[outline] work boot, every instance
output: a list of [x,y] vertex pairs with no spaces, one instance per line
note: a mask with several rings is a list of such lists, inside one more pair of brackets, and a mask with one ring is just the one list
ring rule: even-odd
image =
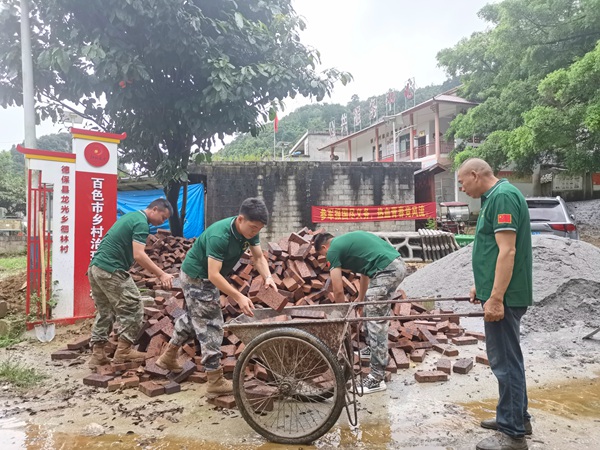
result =
[[223,369],[219,367],[219,369],[211,371],[206,372],[208,380],[208,384],[207,388],[206,395],[209,399],[225,395],[233,394],[233,383],[223,377]]
[[[480,426],[483,428],[487,429],[498,430],[498,426],[495,418],[491,418],[493,419],[489,419],[481,421]],[[525,435],[532,435],[532,425],[530,421],[529,420],[524,423],[525,433]]]
[[515,438],[498,431],[496,431],[495,435],[482,440],[476,446],[476,450],[528,450],[528,445],[525,437]]
[[105,347],[106,343],[105,342],[101,343],[94,343],[92,346],[92,355],[88,364],[90,368],[94,369],[100,366],[110,364],[110,359],[106,357],[105,351]]
[[175,373],[179,373],[182,372],[183,368],[177,361],[177,353],[180,347],[169,343],[167,348],[165,352],[157,359],[156,364],[160,368],[168,370]]
[[124,339],[119,338],[117,348],[113,357],[113,363],[117,364],[121,364],[127,362],[144,362],[147,356],[146,353],[137,351],[132,348],[134,345]]

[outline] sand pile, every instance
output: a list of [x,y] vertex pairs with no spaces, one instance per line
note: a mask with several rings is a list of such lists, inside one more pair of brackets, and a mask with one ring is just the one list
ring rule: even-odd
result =
[[[550,236],[532,236],[533,254],[533,285],[534,305],[525,317],[525,322],[532,331],[544,330],[553,331],[562,327],[571,325],[576,321],[581,321],[590,326],[599,326],[600,322],[600,248],[581,241],[576,241]],[[439,296],[444,297],[467,296],[473,281],[471,262],[472,244],[429,265],[406,278],[400,287],[411,297],[423,297]],[[473,309],[473,305],[464,305],[465,308]]]

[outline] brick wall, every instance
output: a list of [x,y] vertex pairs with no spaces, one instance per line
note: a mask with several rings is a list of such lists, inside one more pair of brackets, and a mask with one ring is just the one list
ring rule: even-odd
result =
[[[414,171],[419,168],[419,164],[413,163],[298,162],[251,162],[237,163],[221,162],[191,168],[191,173],[206,179],[207,194],[206,203],[206,226],[220,219],[237,214],[241,202],[248,197],[259,196],[263,198],[271,214],[270,224],[260,233],[263,241],[278,240],[282,236],[306,226],[312,229],[319,228],[321,224],[311,222],[311,206],[360,206],[414,203]],[[360,229],[368,231],[414,231],[414,221],[384,221],[347,224],[322,223],[327,230],[337,234]]]
[[24,253],[26,250],[26,236],[8,235],[0,235],[0,255],[13,254]]

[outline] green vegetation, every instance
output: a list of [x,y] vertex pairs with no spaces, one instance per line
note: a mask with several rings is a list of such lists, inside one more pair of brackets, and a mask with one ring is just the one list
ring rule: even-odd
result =
[[36,369],[25,367],[20,361],[15,361],[11,358],[8,358],[3,361],[0,361],[0,380],[8,382],[15,386],[23,388],[34,386],[44,379],[46,377],[35,370]]
[[26,269],[27,265],[27,259],[26,255],[20,255],[18,256],[14,256],[0,257],[0,273],[6,272],[11,273],[22,271]]
[[464,84],[460,92],[468,98],[482,103],[453,121],[447,136],[470,140],[474,136],[486,140],[478,148],[456,153],[455,165],[472,156],[483,157],[497,170],[508,162],[514,162],[518,170],[529,171],[538,163],[557,165],[573,171],[600,171],[600,71],[599,67],[600,55],[600,0],[505,0],[499,3],[487,4],[478,15],[492,25],[489,30],[473,34],[470,38],[465,38],[453,47],[439,52],[438,61],[450,76],[460,76]]

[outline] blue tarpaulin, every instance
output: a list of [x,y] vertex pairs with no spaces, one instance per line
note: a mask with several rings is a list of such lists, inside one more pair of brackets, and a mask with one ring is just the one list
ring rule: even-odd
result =
[[[187,199],[186,214],[184,228],[184,237],[188,239],[198,237],[204,230],[204,187],[202,183],[189,185],[187,191]],[[134,191],[118,191],[117,196],[117,217],[132,211],[142,210],[146,208],[150,202],[158,198],[165,198],[164,190],[156,189],[157,190]],[[183,199],[183,188],[181,188],[178,200],[178,210],[181,211]],[[168,221],[158,228],[165,229],[169,229]],[[155,233],[157,228],[151,225],[150,228],[151,233]]]

